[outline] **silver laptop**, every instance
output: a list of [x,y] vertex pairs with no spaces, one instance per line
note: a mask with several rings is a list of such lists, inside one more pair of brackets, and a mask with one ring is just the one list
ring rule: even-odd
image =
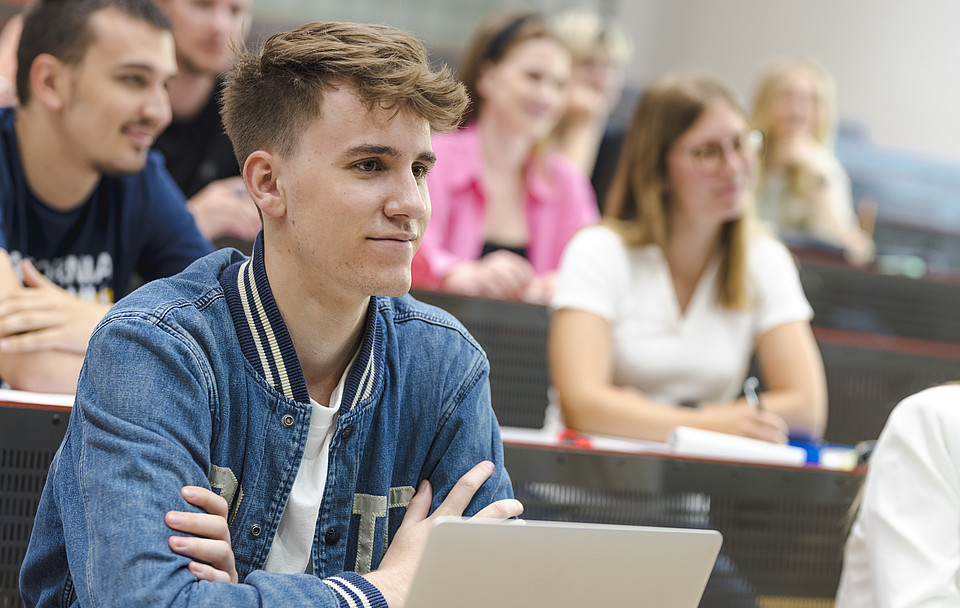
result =
[[721,545],[722,537],[718,531],[537,521],[509,522],[475,519],[440,518],[430,534],[406,604],[408,608],[539,608],[582,608],[594,606],[626,606],[635,605],[677,608],[697,607]]

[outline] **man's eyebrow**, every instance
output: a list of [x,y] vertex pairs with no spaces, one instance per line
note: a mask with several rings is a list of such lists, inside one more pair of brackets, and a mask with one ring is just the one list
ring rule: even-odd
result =
[[155,66],[149,64],[132,62],[132,63],[119,64],[116,67],[117,70],[134,70],[147,72],[154,73],[157,71]]
[[361,144],[348,149],[343,155],[348,157],[371,156],[380,156],[401,157],[400,151],[392,146],[369,144]]
[[[353,147],[346,150],[343,156],[350,158],[369,156],[387,156],[397,158],[402,156],[401,151],[392,146],[369,144],[362,144]],[[417,159],[422,162],[433,164],[437,161],[437,156],[431,151],[419,153]]]

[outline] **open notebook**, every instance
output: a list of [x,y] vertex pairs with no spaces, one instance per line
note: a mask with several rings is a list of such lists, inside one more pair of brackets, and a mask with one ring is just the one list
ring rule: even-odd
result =
[[408,608],[461,608],[518,607],[583,608],[587,606],[611,606],[636,605],[678,608],[696,608],[720,548],[722,537],[717,531],[555,522],[505,522],[441,518],[431,532],[406,604]]

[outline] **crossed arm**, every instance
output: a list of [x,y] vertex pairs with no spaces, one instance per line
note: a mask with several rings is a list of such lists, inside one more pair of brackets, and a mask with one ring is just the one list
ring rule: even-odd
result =
[[109,305],[85,301],[67,292],[47,279],[27,260],[21,261],[22,283],[18,279],[8,253],[0,248],[0,377],[13,388],[41,392],[73,393],[91,332],[109,308]]
[[[420,484],[408,507],[397,534],[388,549],[378,569],[365,575],[368,581],[378,588],[391,608],[399,608],[403,606],[432,525],[438,516],[462,516],[478,489],[494,473],[494,464],[488,461],[483,461],[464,474],[437,509],[431,515],[432,487],[425,478]],[[192,536],[170,536],[168,543],[173,552],[190,558],[189,570],[200,580],[238,583],[238,578],[227,520],[228,505],[222,497],[202,487],[188,486],[181,489],[181,494],[187,502],[202,509],[204,513],[168,511],[164,522],[172,529]],[[502,499],[488,505],[479,511],[475,517],[501,519],[519,516],[524,508],[517,499]]]

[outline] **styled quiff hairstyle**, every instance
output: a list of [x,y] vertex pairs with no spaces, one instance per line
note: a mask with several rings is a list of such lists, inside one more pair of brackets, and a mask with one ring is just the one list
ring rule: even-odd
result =
[[459,69],[459,79],[465,85],[470,101],[470,105],[463,118],[463,123],[467,124],[476,120],[482,108],[483,100],[477,90],[477,85],[483,70],[486,66],[498,63],[505,58],[511,49],[526,41],[545,38],[553,40],[566,49],[565,45],[539,14],[523,11],[509,10],[491,15],[482,22],[468,44],[461,58]]
[[[618,233],[628,246],[658,245],[665,252],[669,236],[671,204],[668,188],[668,157],[674,145],[697,121],[713,102],[722,101],[746,118],[744,111],[734,95],[722,84],[710,78],[686,76],[668,76],[656,82],[646,90],[636,105],[605,205],[604,222]],[[749,214],[746,210],[741,216],[723,224],[719,245],[721,255],[717,299],[722,307],[730,309],[746,309],[750,308],[747,280],[747,235]]]
[[166,15],[153,0],[35,0],[25,8],[22,31],[17,52],[17,64],[16,87],[20,105],[26,105],[30,99],[30,71],[35,58],[42,54],[52,55],[65,64],[75,65],[81,62],[88,48],[95,42],[94,33],[89,23],[91,16],[99,10],[111,9],[136,20],[146,23],[161,31],[171,31],[172,27]]
[[270,36],[259,53],[241,52],[226,81],[221,106],[223,122],[241,169],[251,153],[263,149],[282,157],[295,153],[305,126],[321,115],[323,91],[345,85],[355,87],[360,100],[371,110],[376,106],[397,112],[408,107],[427,121],[435,132],[449,131],[456,127],[467,104],[467,95],[445,66],[436,72],[431,68],[424,46],[407,33],[390,26],[327,22],[317,22]]

